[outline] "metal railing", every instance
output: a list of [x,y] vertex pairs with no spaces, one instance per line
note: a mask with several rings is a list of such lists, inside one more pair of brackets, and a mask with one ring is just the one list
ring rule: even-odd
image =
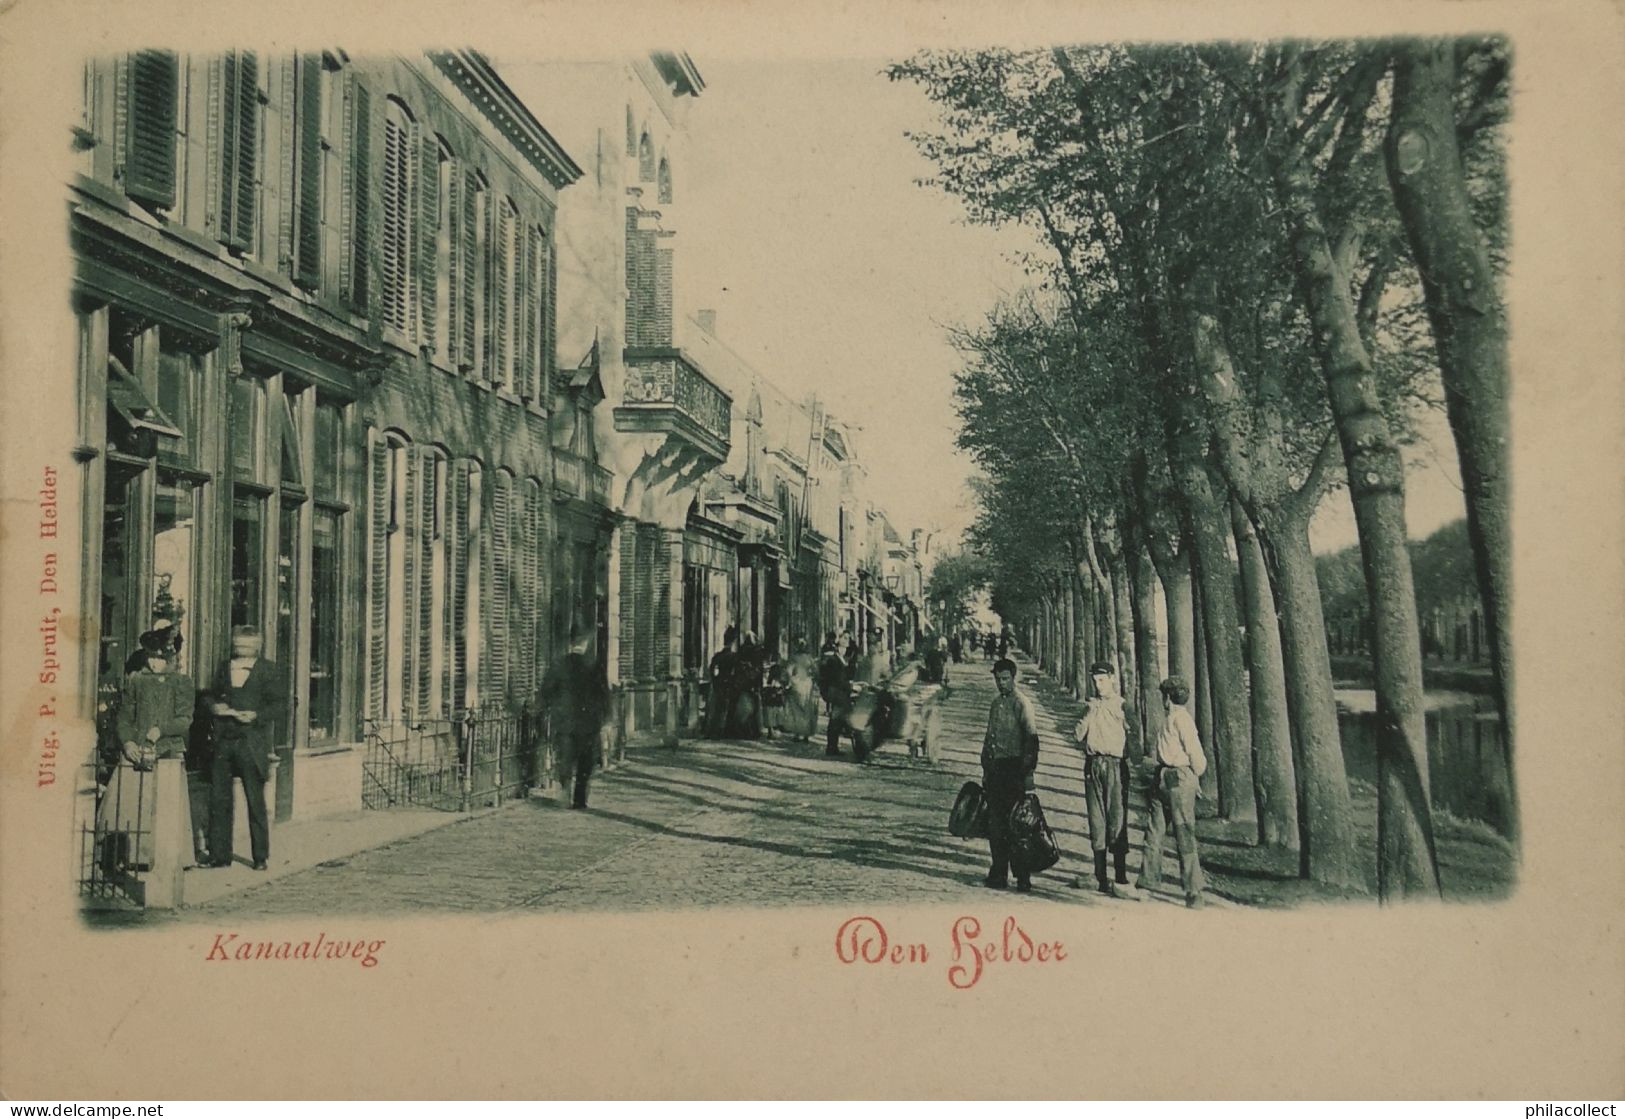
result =
[[80,899],[93,908],[142,907],[145,896],[144,877],[153,855],[156,784],[154,772],[117,768],[98,759],[81,766],[75,814],[79,841],[77,882]]
[[369,720],[365,723],[362,802],[365,808],[418,807],[457,812],[501,805],[504,801],[525,796],[530,788],[546,786],[550,768],[544,720],[527,705],[516,711],[495,705],[467,710],[460,717],[425,720]]

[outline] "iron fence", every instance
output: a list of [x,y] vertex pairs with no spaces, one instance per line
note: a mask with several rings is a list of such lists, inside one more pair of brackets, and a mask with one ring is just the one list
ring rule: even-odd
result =
[[77,881],[80,899],[91,908],[141,908],[145,903],[145,876],[151,864],[154,835],[156,784],[153,772],[118,767],[97,759],[80,767],[75,816],[79,840]]
[[467,710],[460,717],[425,720],[368,720],[365,726],[362,800],[366,808],[417,807],[456,812],[500,805],[506,800],[525,796],[532,787],[545,786],[550,768],[544,719],[527,705],[515,711],[498,705]]

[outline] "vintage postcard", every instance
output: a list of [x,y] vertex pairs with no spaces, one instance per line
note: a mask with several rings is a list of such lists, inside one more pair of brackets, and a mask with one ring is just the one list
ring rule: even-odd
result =
[[0,767],[0,1091],[15,1099],[666,1097],[1617,1099],[1625,1088],[1625,738],[1617,709],[1625,680],[1622,29],[1618,6],[1575,0],[1540,9],[1487,2],[1341,10],[1329,5],[496,5],[13,5],[0,16],[0,361],[4,364],[3,763]]

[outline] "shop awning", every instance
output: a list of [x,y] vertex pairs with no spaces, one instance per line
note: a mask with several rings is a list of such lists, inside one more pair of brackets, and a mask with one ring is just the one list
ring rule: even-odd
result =
[[149,431],[161,436],[179,439],[183,434],[151,399],[145,389],[117,358],[109,356],[108,365],[107,402],[132,429]]

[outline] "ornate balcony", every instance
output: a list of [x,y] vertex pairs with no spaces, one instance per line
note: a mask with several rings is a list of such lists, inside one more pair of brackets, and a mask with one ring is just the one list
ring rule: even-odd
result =
[[725,462],[729,454],[731,425],[731,398],[679,349],[670,347],[629,347],[625,350],[626,380],[622,404],[613,411],[616,430],[631,433],[663,434],[677,439],[715,463]]

